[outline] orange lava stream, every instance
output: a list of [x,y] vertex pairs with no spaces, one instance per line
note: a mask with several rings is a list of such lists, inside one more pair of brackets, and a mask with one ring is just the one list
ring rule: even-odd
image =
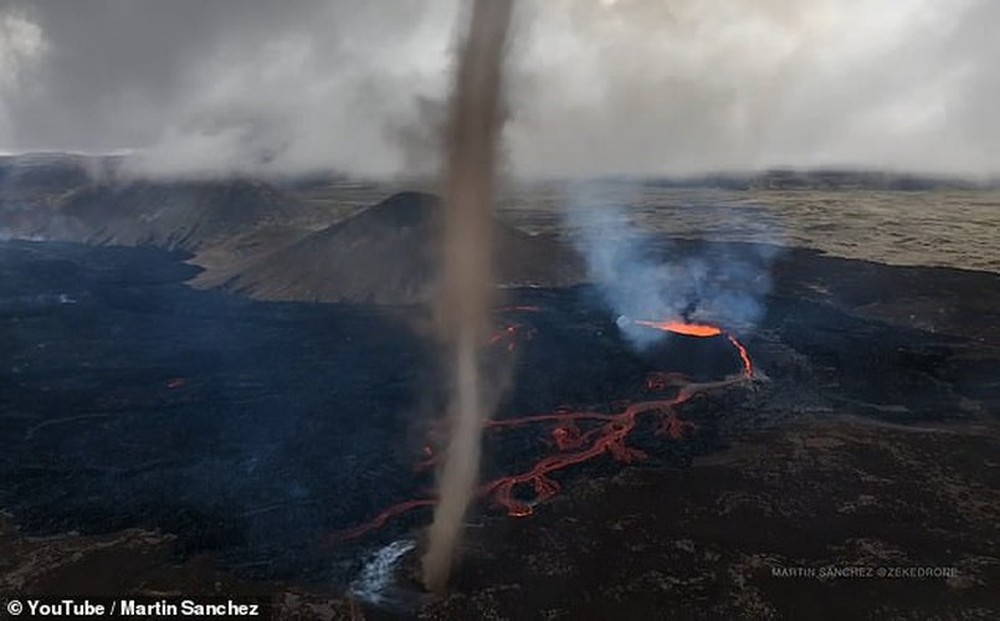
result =
[[[516,418],[486,421],[486,431],[498,431],[531,425],[555,424],[550,435],[558,451],[541,459],[526,471],[502,477],[481,485],[478,491],[480,497],[491,498],[512,517],[525,517],[534,514],[533,506],[557,494],[561,486],[548,475],[562,469],[594,459],[605,454],[626,464],[648,458],[643,451],[626,445],[626,439],[636,427],[640,416],[655,415],[661,417],[656,434],[679,440],[696,425],[676,417],[675,408],[700,393],[732,386],[750,380],[754,374],[753,364],[746,347],[734,337],[716,326],[669,321],[662,322],[634,321],[639,325],[683,335],[705,338],[724,335],[737,351],[743,366],[743,374],[714,382],[694,383],[678,373],[661,372],[651,374],[646,380],[646,389],[657,393],[672,387],[678,389],[673,397],[626,404],[620,412],[613,414],[590,411],[563,411]],[[389,519],[418,508],[432,507],[436,501],[432,498],[410,500],[391,506],[363,524],[335,533],[328,540],[334,542],[358,538],[384,525]],[[517,337],[529,339],[534,335],[533,329],[526,330],[519,323],[506,327],[496,334],[491,342],[513,352]],[[530,484],[534,494],[533,500],[526,501],[515,498],[515,489]],[[425,456],[430,457],[418,465],[421,469],[434,465],[438,459],[425,447]],[[581,432],[578,422],[601,423],[587,432]],[[534,312],[535,307],[511,307],[511,310],[529,309]]]
[[337,532],[329,537],[327,543],[335,543],[358,538],[372,531],[382,527],[389,519],[418,508],[431,507],[436,503],[436,498],[414,499],[393,505],[386,509],[370,520],[357,526]]
[[[689,399],[695,391],[682,389],[674,398],[629,404],[622,412],[611,416],[585,412],[558,415],[562,423],[551,432],[558,448],[563,452],[548,456],[535,463],[529,470],[518,474],[502,477],[481,487],[481,495],[490,496],[513,517],[524,517],[533,514],[532,505],[546,500],[559,492],[559,485],[549,477],[550,473],[590,460],[608,452],[616,460],[628,463],[644,460],[647,456],[644,452],[626,445],[624,440],[636,427],[638,417],[643,414],[658,414],[663,418],[658,433],[671,436],[678,440],[689,429],[695,427],[692,423],[681,421],[672,413],[672,408]],[[513,497],[516,486],[532,484],[536,500],[529,503]],[[574,420],[607,420],[601,427],[582,434],[573,424]],[[501,421],[506,425],[536,423],[551,420],[551,415]]]
[[687,336],[699,337],[704,338],[725,335],[730,342],[736,349],[741,359],[746,377],[753,377],[753,364],[746,347],[732,335],[724,332],[720,327],[708,324],[700,324],[675,321],[667,321],[659,322],[640,320],[634,320],[635,324],[659,330]]
[[709,337],[718,336],[722,334],[721,328],[711,325],[705,324],[698,324],[675,321],[668,321],[660,322],[637,320],[633,323],[646,327],[687,336],[700,337]]
[[741,359],[744,369],[744,375],[748,378],[753,377],[754,373],[753,363],[745,346],[732,335],[727,335],[728,339],[736,349]]

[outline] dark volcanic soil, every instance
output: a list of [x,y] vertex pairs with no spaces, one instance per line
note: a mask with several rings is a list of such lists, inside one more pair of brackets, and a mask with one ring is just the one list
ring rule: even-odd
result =
[[[412,470],[423,442],[421,420],[434,410],[435,373],[408,314],[372,306],[258,302],[189,288],[184,282],[196,272],[179,256],[149,249],[93,248],[69,244],[0,243],[0,442],[0,507],[9,515],[0,527],[0,593],[274,593],[286,611],[321,617],[383,614],[341,599],[339,586],[356,576],[367,553],[416,530],[427,514],[409,513],[357,542],[325,547],[325,536],[421,492],[431,479]],[[527,519],[510,519],[486,505],[476,515],[453,594],[418,611],[428,618],[663,618],[676,616],[835,617],[949,616],[996,617],[1000,609],[998,434],[1000,350],[990,342],[993,326],[956,311],[962,329],[923,331],[904,318],[879,316],[849,292],[852,270],[902,297],[916,285],[927,299],[939,290],[954,309],[957,294],[996,309],[995,275],[943,270],[913,271],[803,254],[783,265],[763,323],[740,337],[755,358],[757,382],[698,397],[678,412],[698,429],[680,442],[637,432],[635,443],[651,453],[649,461],[626,467],[607,457],[558,473],[564,491]],[[739,360],[723,339],[671,338],[642,356],[625,347],[610,316],[590,289],[511,290],[508,304],[538,308],[536,312],[498,313],[498,325],[521,324],[534,337],[518,342],[514,389],[501,408],[500,417],[542,413],[564,404],[602,405],[643,396],[646,373],[673,370],[710,380],[739,370]],[[775,574],[784,567],[933,566],[954,570],[947,579],[786,578]],[[542,429],[488,445],[490,474],[505,473],[546,452]]]
[[[1000,513],[1000,441],[996,426],[896,427],[843,416],[819,420],[813,418],[789,431],[750,434],[735,449],[700,459],[687,469],[631,469],[613,477],[578,482],[531,521],[495,521],[472,531],[455,593],[427,611],[427,618],[480,618],[498,610],[508,618],[794,618],[992,618],[1000,608],[1000,538],[996,529]],[[950,578],[867,577],[823,578],[824,572],[835,568],[948,567]],[[795,578],[780,572],[800,567],[816,575]]]

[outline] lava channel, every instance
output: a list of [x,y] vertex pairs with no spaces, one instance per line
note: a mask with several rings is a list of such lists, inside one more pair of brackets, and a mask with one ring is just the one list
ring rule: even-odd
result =
[[[725,336],[739,354],[743,367],[741,375],[714,382],[694,383],[679,373],[667,372],[652,373],[646,380],[646,390],[661,392],[674,387],[676,393],[670,397],[623,404],[619,412],[611,414],[595,411],[561,410],[545,414],[487,421],[485,432],[498,433],[506,429],[550,425],[549,437],[556,448],[554,452],[541,458],[525,471],[497,478],[480,486],[478,492],[479,497],[490,499],[513,517],[525,517],[533,514],[533,507],[559,493],[560,485],[549,476],[566,468],[592,460],[606,454],[626,464],[648,458],[643,451],[627,445],[626,440],[636,427],[640,416],[658,417],[658,426],[656,434],[678,440],[696,427],[693,423],[680,419],[676,414],[676,408],[700,393],[732,386],[753,379],[754,367],[747,348],[733,335],[714,325],[689,323],[681,321],[636,321],[637,325],[691,337],[707,338]],[[434,498],[416,498],[392,505],[371,519],[357,526],[334,533],[328,541],[336,542],[358,538],[381,527],[390,519],[413,510],[433,506]],[[501,329],[490,342],[512,352],[519,337],[529,339],[535,332],[519,324],[513,324]],[[426,454],[430,449],[426,446],[424,460],[419,465],[421,470],[436,464],[436,456]],[[531,501],[518,498],[516,492],[520,487],[529,487],[534,496]],[[581,424],[594,425],[586,431],[581,430]]]

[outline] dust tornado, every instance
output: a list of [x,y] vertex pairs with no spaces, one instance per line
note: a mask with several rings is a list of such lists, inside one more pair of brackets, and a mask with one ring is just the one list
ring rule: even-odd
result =
[[427,549],[422,559],[423,582],[428,589],[436,592],[446,587],[461,537],[464,517],[477,488],[482,427],[491,407],[484,395],[480,354],[488,335],[489,311],[494,290],[492,274],[492,218],[499,139],[503,124],[502,69],[514,0],[476,0],[472,8],[471,21],[458,64],[445,140],[445,212],[442,284],[435,315],[450,351],[453,388],[449,403],[450,437],[439,481],[439,497],[428,533]]

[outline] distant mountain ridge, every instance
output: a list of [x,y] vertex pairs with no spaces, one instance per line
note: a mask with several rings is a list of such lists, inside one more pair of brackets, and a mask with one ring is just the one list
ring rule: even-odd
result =
[[174,249],[197,250],[208,242],[263,225],[288,220],[295,200],[260,182],[238,179],[227,181],[168,182],[138,181],[122,184],[87,186],[68,195],[60,207],[60,214],[79,229],[78,240],[90,243],[118,245],[152,245]]
[[[195,281],[197,286],[216,287],[262,299],[409,304],[426,302],[433,294],[438,272],[442,212],[439,199],[426,193],[402,192],[344,218],[343,212],[327,204],[305,201],[265,181],[237,178],[210,180],[163,180],[135,179],[119,174],[119,163],[80,156],[39,156],[0,159],[0,236],[105,245],[152,246],[190,251],[195,255],[192,261],[206,269]],[[531,235],[497,220],[495,227],[495,275],[502,286],[559,286],[580,282],[586,273],[572,248],[552,238]]]
[[108,179],[114,176],[120,165],[120,156],[94,156],[78,154],[54,153],[44,152],[21,155],[0,155],[0,194],[5,200],[28,199],[48,194],[63,192],[103,179]]
[[0,236],[117,245],[148,245],[196,251],[213,241],[275,223],[286,224],[305,212],[316,212],[295,197],[263,181],[245,178],[209,179],[158,179],[136,178],[123,172],[124,155],[94,155],[63,153],[34,153],[24,155],[0,156]]
[[[45,153],[0,157],[0,236],[127,246],[148,245],[194,252],[193,262],[206,269],[195,281],[198,286],[219,287],[261,299],[407,304],[424,302],[434,295],[439,259],[441,212],[439,199],[425,193],[401,192],[371,206],[376,199],[367,191],[361,200],[345,201],[339,178],[320,175],[276,182],[248,178],[202,179],[134,179],[122,173],[123,156]],[[777,170],[758,174],[722,174],[680,179],[623,179],[619,181],[654,187],[717,188],[729,190],[886,190],[980,189],[988,185],[952,179],[872,172]],[[495,273],[502,286],[564,286],[586,279],[581,259],[571,247],[550,236],[534,236],[496,220]],[[333,194],[296,192],[295,187],[323,186],[336,181]]]
[[734,190],[865,190],[888,191],[983,190],[1000,188],[1000,177],[987,180],[974,180],[960,177],[842,169],[798,169],[786,168],[754,173],[716,173],[685,177],[667,177],[642,179],[641,184],[652,187],[700,188]]
[[297,200],[261,182],[238,179],[225,181],[164,182],[152,181],[135,181],[120,183],[90,183],[58,193],[44,200],[8,199],[0,204],[0,233],[13,237],[118,245],[153,245],[172,249],[197,250],[210,241],[268,224],[289,220],[298,205]]
[[[974,178],[957,175],[915,173],[828,167],[802,168],[788,166],[755,171],[712,172],[686,175],[611,176],[612,179],[655,187],[706,188],[737,190],[771,189],[778,190],[813,189],[864,189],[894,191],[925,191],[939,189],[1000,189],[1000,172],[988,178]],[[113,180],[125,175],[128,154],[94,154],[59,152],[29,152],[21,154],[0,154],[0,198],[14,189],[56,189],[95,180]],[[268,183],[282,189],[293,190],[350,181],[351,177],[334,170],[288,174],[254,175],[254,179]]]

